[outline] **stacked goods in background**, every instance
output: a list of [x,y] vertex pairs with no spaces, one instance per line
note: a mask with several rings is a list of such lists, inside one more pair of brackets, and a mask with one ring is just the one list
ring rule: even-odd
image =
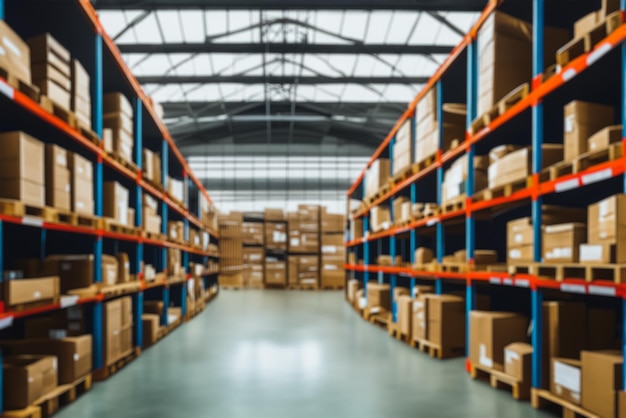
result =
[[[442,205],[445,206],[447,204],[464,200],[467,196],[466,187],[469,167],[467,154],[464,155],[451,164],[450,168],[444,172],[444,181],[442,185]],[[479,192],[488,186],[488,174],[489,160],[488,156],[475,156],[473,161],[474,171],[474,192]],[[394,217],[396,213],[394,210]]]
[[9,27],[5,20],[0,20],[0,46],[5,52],[0,55],[0,67],[8,73],[9,83],[11,78],[29,85],[32,83],[31,70],[31,56],[30,49],[27,43]]
[[436,154],[439,149],[440,141],[442,141],[444,151],[451,148],[456,139],[459,143],[465,139],[466,111],[465,106],[461,104],[447,103],[443,105],[442,114],[443,118],[442,122],[438,120],[437,104],[437,89],[431,88],[422,98],[419,102],[416,110],[417,128],[415,152],[414,158],[416,163],[420,164],[424,162],[433,162]]
[[133,352],[133,324],[132,301],[132,297],[124,297],[108,302],[104,306],[104,342],[105,346],[103,350],[105,365],[109,366],[113,364],[117,361],[129,355]]
[[168,194],[170,198],[177,202],[180,206],[184,206],[186,192],[185,194],[185,181],[178,180],[168,176],[167,180]]
[[134,113],[132,105],[122,93],[106,93],[104,97],[103,105],[104,111],[103,119],[104,127],[111,130],[112,142],[110,149],[105,140],[105,150],[125,162],[132,164],[133,160],[134,136]]
[[390,178],[391,170],[389,159],[377,158],[368,169],[365,178],[365,192],[364,197],[365,199],[374,197],[382,187],[388,184]]
[[[162,188],[162,163],[160,155],[158,152],[154,152],[144,147],[143,152],[143,157],[142,161],[143,165],[143,179],[147,180],[154,185],[159,186],[157,187]],[[200,199],[200,201],[204,201],[204,199]]]
[[49,34],[43,34],[36,37],[28,39],[27,43],[30,49],[31,69],[32,82],[39,88],[42,95],[46,97],[57,106],[68,112],[70,111],[72,102],[72,61],[70,52],[66,49]]
[[91,105],[90,78],[88,73],[78,60],[73,59],[71,68],[72,72],[71,76],[71,109],[74,113],[76,117],[78,126],[83,127],[88,130],[91,130],[91,119],[92,121]]
[[135,220],[133,215],[135,210],[130,210],[130,197],[129,190],[124,187],[119,183],[114,181],[104,182],[104,187],[103,212],[103,216],[108,218],[121,225],[130,226],[134,226]]
[[264,213],[245,213],[243,227],[243,258],[245,267],[244,274],[244,280],[249,287],[260,288],[264,287],[265,243]]
[[[479,29],[478,36],[478,74],[480,74],[478,82],[478,104],[477,113],[480,117],[495,107],[499,101],[522,84],[529,83],[532,77],[532,24],[498,11],[491,14]],[[555,63],[555,53],[559,47],[565,43],[569,35],[567,30],[553,28],[545,26],[544,31],[544,63],[547,68]]]
[[393,199],[393,220],[395,225],[400,225],[407,222],[411,221],[412,217],[412,205],[409,199],[402,196],[398,196]]
[[320,206],[312,205],[299,205],[297,211],[288,213],[288,227],[289,237],[288,241],[289,261],[289,284],[292,286],[301,286],[311,287],[316,289],[319,287],[320,269],[320,214],[321,210]]
[[[426,289],[422,289],[422,294],[417,297],[413,304],[412,340],[437,348],[440,352],[440,358],[463,355],[465,351],[465,332],[466,322],[464,298],[455,295],[435,294],[425,293]],[[401,325],[408,331],[408,325],[405,320]],[[408,308],[406,299],[404,309]]]
[[344,269],[345,259],[345,247],[344,243],[345,221],[345,217],[340,214],[331,214],[326,212],[326,208],[322,206],[321,213],[321,220],[320,224],[321,236],[321,288],[343,288],[346,278]]
[[94,200],[93,163],[76,153],[69,153],[69,165],[71,176],[71,195],[72,211],[80,214],[89,215],[93,215],[95,206]]
[[410,168],[413,154],[413,150],[412,121],[406,121],[399,129],[396,135],[393,150],[393,176],[395,177],[403,174]]
[[265,209],[264,217],[265,257],[265,265],[264,269],[265,281],[265,285],[283,287],[287,285],[287,243],[288,225],[283,209]]
[[391,215],[390,210],[388,205],[380,205],[370,209],[370,230],[374,233],[389,229],[392,224],[391,219]]
[[206,293],[205,284],[203,279],[204,267],[201,263],[190,263],[189,267],[191,276],[191,279],[187,281],[187,319],[189,319],[201,311],[206,305]]
[[220,260],[219,258],[220,270],[218,280],[219,286],[240,288],[245,285],[243,273],[244,269],[243,250],[243,217],[241,213],[236,212],[232,212],[227,215],[220,215],[219,220],[220,244]]
[[165,305],[163,301],[144,301],[143,308],[142,322],[143,326],[142,333],[143,331],[143,343],[144,347],[149,347],[157,342],[157,341],[165,332],[167,327],[163,324],[166,322],[165,317]]
[[[488,184],[490,189],[522,181],[527,181],[528,177],[532,175],[532,147],[521,148],[514,145],[502,145],[491,150],[489,156],[490,163],[488,171]],[[563,159],[563,146],[559,144],[542,144],[542,169],[557,163]]]
[[152,234],[157,236],[161,234],[162,226],[161,228],[162,219],[158,212],[158,204],[157,200],[147,193],[143,193],[143,199],[142,206],[143,212],[142,216],[144,233]]
[[44,150],[44,144],[22,132],[8,132],[0,134],[0,139],[3,145],[3,151],[0,160],[0,197],[8,199],[18,200],[27,205],[38,207],[45,206]]
[[45,205],[49,206],[64,212],[69,212],[71,209],[71,179],[70,175],[68,151],[54,144],[46,144],[45,155]]

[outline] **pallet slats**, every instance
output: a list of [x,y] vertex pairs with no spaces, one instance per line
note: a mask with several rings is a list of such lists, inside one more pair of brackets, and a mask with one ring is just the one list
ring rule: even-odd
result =
[[534,409],[545,409],[547,405],[551,404],[560,406],[563,411],[563,417],[569,417],[574,418],[578,416],[586,418],[602,418],[597,415],[590,412],[577,405],[573,404],[554,395],[546,390],[533,388],[531,391],[531,404]]
[[528,400],[531,396],[531,387],[530,382],[521,382],[510,376],[502,372],[474,365],[472,365],[470,371],[470,375],[472,379],[481,379],[488,380],[491,386],[495,389],[502,389],[511,390],[512,397],[517,400]]

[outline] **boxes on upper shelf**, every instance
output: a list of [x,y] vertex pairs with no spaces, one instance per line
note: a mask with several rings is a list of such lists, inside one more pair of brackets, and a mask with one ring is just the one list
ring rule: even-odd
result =
[[389,207],[385,206],[375,206],[370,211],[370,227],[372,232],[378,232],[382,230],[385,230],[391,227],[391,221]]
[[412,125],[413,121],[409,118],[399,129],[395,138],[395,143],[393,147],[393,175],[395,176],[401,174],[411,167],[413,154],[413,146]]
[[71,109],[75,114],[81,125],[91,130],[91,101],[90,78],[89,74],[77,59],[73,59],[71,65]]
[[367,171],[365,178],[365,196],[367,197],[375,195],[379,190],[383,186],[389,181],[390,175],[390,163],[389,159],[377,158],[372,164]]
[[69,165],[72,179],[71,188],[72,211],[82,214],[93,215],[94,211],[94,195],[93,172],[93,166],[90,161],[75,153],[69,153]]
[[153,197],[146,193],[143,193],[143,206],[142,204],[143,211],[142,222],[143,220],[143,227],[145,231],[155,234],[161,234],[161,218],[158,214],[158,205],[157,201]]
[[45,149],[46,155],[45,169],[46,187],[46,205],[62,210],[71,211],[71,192],[70,173],[68,161],[68,153],[65,149],[53,144],[47,144]]
[[19,80],[24,82],[30,85],[32,81],[31,78],[30,49],[27,43],[14,32],[5,20],[0,20],[0,47],[5,53],[0,55],[0,68],[4,69],[10,74],[14,76]]
[[610,145],[621,142],[622,138],[623,126],[621,125],[612,125],[614,126],[609,126],[597,132],[591,136],[588,140],[588,151],[598,151],[609,148]]
[[542,251],[544,262],[551,263],[577,263],[579,260],[579,247],[586,239],[586,225],[581,223],[566,223],[564,224],[549,225],[544,228],[542,240],[543,246],[543,251]]
[[[532,174],[532,150],[530,146],[507,153],[491,163],[488,170],[489,188],[493,188],[524,180]],[[563,160],[563,146],[556,144],[542,144],[542,169],[551,166]]]
[[161,159],[159,154],[148,149],[144,147],[143,152],[143,173],[144,177],[158,185],[162,185],[162,174]]
[[[442,200],[443,204],[457,199],[462,196],[466,196],[466,185],[468,174],[468,160],[467,155],[464,155],[452,163],[449,169],[445,171],[444,178],[444,182],[442,186],[443,193]],[[474,169],[474,191],[477,192],[487,187],[488,183],[488,177],[487,172],[489,165],[489,156],[475,156],[473,161]]]
[[114,181],[104,182],[103,192],[104,194],[103,204],[103,215],[114,219],[122,225],[128,225],[129,221],[128,215],[129,201],[129,190],[124,187],[119,183]]
[[51,34],[45,33],[27,40],[30,49],[31,59],[32,82],[40,88],[42,94],[46,96],[57,105],[68,111],[71,109],[71,56],[68,50],[61,45]]
[[113,153],[117,155],[121,158],[129,162],[133,162],[134,132],[134,115],[133,108],[129,101],[122,93],[117,92],[115,93],[108,93],[104,95],[103,106],[103,123],[105,128],[111,129],[113,142]]
[[0,157],[0,197],[19,200],[31,206],[41,207],[45,206],[44,153],[44,146],[41,142],[22,132],[14,132],[0,133],[0,142],[4,145]]
[[48,277],[41,277],[26,279],[4,280],[2,287],[3,300],[5,304],[10,307],[32,303],[50,302],[51,303],[55,302],[60,296],[60,280],[58,276],[50,276]]
[[353,240],[363,238],[364,231],[363,230],[363,218],[357,218],[350,221],[350,239]]
[[626,220],[624,213],[626,206],[626,195],[622,194],[618,194],[595,203],[588,207],[588,243],[580,246],[580,252],[581,261],[588,263],[626,263]]
[[180,242],[184,242],[184,223],[181,221],[168,221],[168,238],[173,241]]
[[588,140],[595,134],[608,126],[613,125],[615,117],[615,111],[613,107],[605,105],[581,101],[576,100],[567,104],[564,109],[564,161],[572,161],[588,151]]

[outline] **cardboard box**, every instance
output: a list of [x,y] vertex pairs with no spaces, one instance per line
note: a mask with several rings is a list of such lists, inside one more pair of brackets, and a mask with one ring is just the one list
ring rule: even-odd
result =
[[332,233],[343,233],[345,229],[345,216],[340,214],[332,214],[323,212],[321,216],[321,227],[320,229],[323,234]]
[[358,219],[351,220],[350,223],[350,236],[351,240],[353,240],[363,238],[364,231],[363,230],[363,218],[356,218]]
[[113,112],[109,113],[105,113],[103,116],[103,122],[104,126],[113,130],[113,132],[118,132],[122,131],[127,135],[121,135],[120,137],[122,141],[127,143],[132,146],[132,141],[128,139],[122,139],[124,138],[133,137],[134,129],[134,119],[123,114],[119,112]]
[[500,371],[504,371],[504,347],[513,342],[522,342],[527,341],[528,319],[520,314],[509,312],[470,311],[470,359],[473,364]]
[[70,92],[72,87],[71,79],[64,74],[49,63],[39,63],[41,64],[32,65],[31,70],[31,77],[33,81],[33,84],[38,84],[47,80],[54,82],[58,86],[65,91]]
[[591,136],[588,140],[588,151],[597,151],[609,148],[609,146],[616,143],[620,143],[622,140],[622,125],[613,125],[605,128],[597,132]]
[[108,93],[104,95],[103,104],[103,109],[104,113],[120,112],[130,118],[134,118],[134,111],[132,106],[129,100],[121,93]]
[[103,215],[114,219],[122,225],[128,225],[129,191],[119,183],[114,181],[106,181],[104,185]]
[[162,316],[164,311],[164,303],[161,301],[144,301],[144,307],[143,305],[144,314],[154,314],[160,316]]
[[361,286],[359,281],[354,279],[350,279],[347,283],[347,295],[348,301],[349,301],[353,303],[356,301],[356,294],[360,288],[360,286]]
[[576,405],[581,404],[581,363],[579,360],[556,357],[553,357],[551,363],[552,366],[551,371],[550,391],[554,394],[563,399]]
[[54,390],[57,386],[57,359],[52,356],[22,355],[8,356],[3,358],[3,406],[5,410],[16,410],[26,408],[45,395]]
[[[474,261],[476,265],[481,265],[494,264],[498,262],[498,256],[496,251],[492,250],[484,250],[478,249],[474,251]],[[456,262],[468,262],[467,250],[460,250],[454,253],[454,257]]]
[[615,417],[618,411],[617,402],[617,391],[621,389],[622,381],[623,355],[621,351],[609,350],[601,351],[582,351],[581,356],[582,370],[582,404],[583,408],[596,414],[602,417]]
[[3,145],[3,151],[0,157],[0,196],[5,198],[21,200],[28,204],[41,207],[45,205],[44,190],[44,146],[40,141],[22,132],[14,131],[0,134],[0,141]]
[[564,224],[546,226],[543,233],[543,250],[542,252],[545,262],[554,263],[579,263],[579,252],[580,244],[586,242],[586,225],[579,223],[568,223]]
[[40,80],[34,83],[40,90],[42,95],[46,96],[53,102],[57,105],[68,111],[70,110],[71,106],[71,94],[66,90],[62,87],[57,84],[53,81],[49,80]]
[[265,249],[261,247],[243,247],[243,260],[246,265],[256,264],[260,264],[260,265],[264,264],[265,254]]
[[68,162],[67,151],[59,146],[52,144],[47,144],[45,150],[46,205],[59,209],[67,211],[71,211],[71,195],[70,172]]
[[94,211],[94,196],[93,173],[93,164],[88,160],[75,153],[68,153],[69,161],[68,159],[71,176],[71,190],[72,210],[77,213],[93,215]]
[[130,272],[130,263],[128,254],[124,253],[118,253],[115,255],[118,265],[118,283],[127,283],[131,281]]
[[181,221],[168,221],[168,235],[169,239],[175,241],[180,242],[184,241],[184,223]]
[[243,237],[244,244],[251,245],[264,245],[264,224],[261,222],[244,222],[242,227]]
[[582,38],[594,28],[597,24],[601,22],[600,17],[599,11],[594,11],[577,20],[574,24],[574,38]]
[[414,256],[415,260],[415,264],[420,265],[431,263],[434,259],[434,253],[431,249],[423,247],[420,247],[415,250],[415,254]]
[[121,298],[105,303],[104,328],[104,357],[105,365],[108,366],[117,361],[122,356],[122,343],[121,339],[122,323],[122,303]]
[[267,221],[285,221],[285,214],[283,210],[281,209],[276,209],[266,208],[264,213],[266,222]]
[[153,314],[142,314],[143,339],[143,343],[144,347],[149,347],[157,342],[160,326],[160,316]]
[[377,232],[391,228],[391,221],[389,207],[385,206],[377,206],[370,209],[370,226],[372,232]]
[[47,276],[51,276],[55,275],[60,277],[60,286],[62,294],[66,294],[70,290],[90,287],[93,283],[94,264],[94,257],[91,253],[86,255],[54,255],[46,257],[42,264],[42,273]]
[[365,196],[371,196],[377,193],[379,189],[389,181],[391,174],[390,160],[379,158],[373,162],[367,171],[365,178],[366,182],[365,187]]
[[286,249],[287,247],[287,227],[286,223],[266,222],[264,226],[265,230],[265,244],[267,248]]
[[427,294],[423,296],[425,307],[425,339],[434,344],[441,346],[443,350],[453,349],[465,347],[465,302],[463,298],[452,295],[443,295]]
[[[90,103],[91,99],[91,95],[90,88],[91,90],[90,78],[89,74],[78,60],[73,59],[71,63],[71,90],[72,96],[79,98]],[[77,110],[73,108],[72,110]]]
[[516,379],[516,381],[525,383],[531,381],[531,363],[533,350],[531,345],[526,343],[513,343],[506,346],[504,350],[505,363],[504,368],[504,372],[508,375]]
[[[54,55],[66,63],[71,62],[71,56],[69,51],[64,47],[49,33],[45,33],[35,37],[29,38],[27,42],[30,49],[32,63],[36,64],[48,61],[50,56]],[[69,78],[70,74],[69,71],[66,73]]]
[[385,284],[380,284],[372,282],[367,282],[367,291],[368,307],[372,308],[379,307],[383,309],[388,311],[391,309],[390,290],[389,285]]
[[[526,147],[510,153],[504,156],[490,165],[488,171],[489,188],[493,188],[516,182],[524,179],[532,174],[532,151],[530,147]],[[555,164],[563,160],[563,146],[556,144],[542,144],[542,151],[543,155],[542,162],[542,169]]]
[[273,260],[268,257],[267,256],[265,266],[265,282],[268,284],[275,284],[279,285],[287,283],[287,278],[286,263],[283,261]]
[[118,263],[115,257],[103,254],[101,262],[102,266],[102,284],[110,286],[117,284],[118,280]]
[[424,95],[418,103],[416,108],[416,112],[418,123],[418,127],[420,126],[420,122],[428,118],[434,118],[436,121],[437,109],[437,90],[434,88],[430,88]]
[[11,28],[5,20],[0,20],[0,47],[5,53],[0,55],[0,66],[8,71],[18,79],[28,84],[31,84],[31,75],[30,48]]
[[145,231],[156,234],[161,234],[161,218],[159,215],[155,215],[148,213],[144,212],[143,221],[143,227]]
[[402,295],[397,298],[396,302],[397,308],[397,319],[399,328],[401,334],[412,338],[412,320],[413,316],[412,313],[413,300],[410,295]]
[[84,307],[81,305],[76,305],[63,310],[51,312],[42,317],[29,318],[24,320],[24,338],[30,339],[33,338],[44,338],[59,339],[71,336],[77,337],[87,334],[87,321]]
[[[591,244],[615,244],[614,256],[610,262],[613,263],[626,263],[626,216],[623,214],[626,209],[626,195],[622,194],[618,194],[590,205],[588,209],[588,242]],[[601,258],[606,259],[607,255],[603,255]]]
[[85,335],[77,337],[69,337],[61,339],[31,339],[4,341],[2,345],[5,355],[44,355],[56,357],[58,364],[58,384],[72,384],[90,372],[92,368],[92,335]]
[[25,279],[7,280],[3,282],[2,290],[4,303],[9,306],[13,306],[37,302],[54,301],[58,300],[60,293],[59,276],[52,276],[50,277],[43,277],[31,279]]
[[564,156],[564,161],[572,161],[582,154],[588,152],[588,139],[593,135],[604,128],[613,125],[615,121],[615,109],[611,106],[581,101],[572,101],[565,106],[564,111],[564,143],[565,147]]
[[584,264],[610,264],[615,259],[616,251],[616,244],[606,243],[590,244],[586,243],[584,244],[580,244],[579,250],[580,262]]

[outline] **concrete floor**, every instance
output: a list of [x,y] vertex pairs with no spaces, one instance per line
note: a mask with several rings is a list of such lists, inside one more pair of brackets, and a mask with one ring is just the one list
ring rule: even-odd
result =
[[514,401],[508,392],[492,390],[487,384],[472,381],[464,371],[464,359],[442,361],[434,360],[387,336],[386,332],[364,322],[345,303],[341,292],[252,291],[225,291],[199,316],[173,333],[105,383],[96,384],[92,391],[59,413],[58,418],[95,418],[122,417],[161,418],[183,417],[188,418],[263,418],[322,418],[379,418],[488,417],[527,418],[553,416],[532,409],[528,403]]

